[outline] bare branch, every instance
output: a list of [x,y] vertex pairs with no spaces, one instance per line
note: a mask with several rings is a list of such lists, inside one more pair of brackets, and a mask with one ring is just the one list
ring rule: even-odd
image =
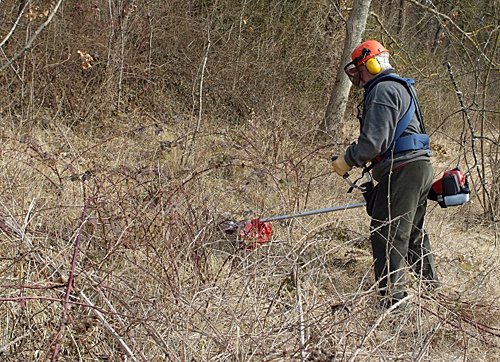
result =
[[23,339],[29,336],[29,334],[25,334],[23,335],[18,337],[14,339],[5,345],[1,347],[0,348],[0,353],[4,352],[11,346]]
[[64,332],[68,316],[69,305],[69,301],[73,287],[77,258],[79,252],[81,239],[82,231],[87,219],[87,211],[93,198],[92,198],[87,201],[84,207],[82,212],[81,221],[77,236],[75,242],[74,250],[67,285],[63,311],[61,318],[59,330],[54,348],[54,351],[52,356],[51,361],[55,361],[60,347],[60,341]]
[[334,2],[333,0],[330,0],[330,4],[334,7],[336,12],[337,12],[337,15],[341,18],[343,22],[347,22],[348,18],[347,20],[342,14],[340,10]]
[[14,32],[22,17],[30,1],[27,1],[24,6],[20,12],[18,17],[15,22],[12,28],[0,44],[0,47],[3,47],[4,45],[10,38]]
[[54,16],[58,10],[63,1],[64,0],[59,0],[56,5],[52,11],[49,15],[46,21],[42,23],[38,29],[35,32],[21,51],[8,61],[5,65],[0,68],[0,72],[2,72],[22,55],[25,51],[31,47],[34,41],[42,31],[51,21]]
[[[474,160],[474,164],[470,169],[477,168],[477,170],[481,185],[485,193],[488,200],[489,207],[491,214],[492,218],[495,219],[495,215],[494,213],[493,206],[490,195],[486,186],[486,183],[484,179],[484,176],[479,167],[479,163],[476,151],[476,147],[475,144],[478,137],[476,136],[474,128],[463,99],[462,94],[455,80],[454,75],[452,71],[452,67],[449,62],[447,65],[450,77],[455,88],[456,93],[461,107],[468,123],[471,134],[471,138],[472,142],[471,147]],[[495,239],[495,246],[496,244],[496,237]]]
[[194,130],[189,151],[186,157],[186,162],[190,155],[194,146],[197,134],[199,132],[201,125],[203,110],[203,94],[204,78],[206,66],[211,46],[210,35],[208,38],[208,42],[205,54],[202,61],[201,72],[201,77],[199,87],[199,102],[198,119],[196,129]]
[[362,337],[361,341],[349,360],[349,362],[354,362],[356,359],[356,357],[362,348],[365,342],[375,330],[384,319],[395,309],[401,307],[410,300],[414,296],[407,296],[396,303],[382,313],[382,314],[376,321],[367,333]]
[[[488,62],[496,66],[496,67],[500,66],[499,64],[488,58],[488,57],[479,47],[476,41],[465,31],[456,24],[451,17],[438,11],[415,0],[406,0],[411,3],[418,6],[423,9],[447,21],[455,27],[464,37],[470,41],[475,48],[484,58]],[[500,27],[498,27],[494,30],[496,30]]]

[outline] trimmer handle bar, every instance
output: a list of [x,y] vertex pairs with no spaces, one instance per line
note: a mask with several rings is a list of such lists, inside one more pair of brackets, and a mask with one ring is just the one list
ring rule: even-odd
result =
[[[354,188],[358,189],[362,192],[366,192],[367,188],[364,184],[358,185],[357,182],[363,178],[366,175],[367,178],[369,183],[373,185],[373,181],[372,177],[370,173],[370,168],[365,165],[363,168],[362,176],[354,181],[351,180],[350,177],[349,173],[346,173],[342,176],[351,187],[348,191],[348,193],[351,193]],[[333,156],[331,161],[335,161],[338,157],[339,156]]]

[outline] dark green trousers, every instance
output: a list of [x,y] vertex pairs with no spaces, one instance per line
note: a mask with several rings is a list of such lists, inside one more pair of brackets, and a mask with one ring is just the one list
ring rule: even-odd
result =
[[371,240],[374,262],[375,275],[382,295],[390,296],[394,299],[401,299],[406,296],[405,287],[405,274],[407,270],[411,270],[429,284],[438,280],[428,235],[424,230],[424,220],[427,203],[427,195],[432,184],[433,170],[431,163],[427,161],[416,161],[394,170],[380,180],[371,222]]

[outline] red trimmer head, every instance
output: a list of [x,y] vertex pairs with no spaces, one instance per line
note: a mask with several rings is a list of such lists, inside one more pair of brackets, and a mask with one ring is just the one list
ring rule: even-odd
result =
[[[350,204],[346,205],[314,210],[300,212],[293,214],[289,214],[259,219],[254,219],[247,223],[244,228],[240,233],[247,250],[251,250],[270,241],[272,230],[271,226],[266,222],[289,219],[335,211],[341,211],[365,206],[367,202],[362,202],[360,203]],[[224,230],[227,233],[234,233],[238,224],[238,223],[231,221]],[[362,186],[355,186],[356,188],[360,188]]]
[[244,229],[239,233],[246,246],[246,250],[251,250],[266,243],[270,241],[272,230],[271,226],[267,223],[260,220],[262,219],[254,219],[245,225]]

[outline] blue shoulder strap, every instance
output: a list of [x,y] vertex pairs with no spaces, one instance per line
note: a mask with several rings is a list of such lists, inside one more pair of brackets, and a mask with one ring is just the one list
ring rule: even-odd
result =
[[[403,84],[409,91],[411,95],[410,86],[414,86],[415,82],[412,78],[402,78],[393,74],[388,74],[375,78],[373,81],[365,91],[365,98],[366,98],[371,89],[377,84],[381,81],[388,80],[393,80]],[[413,94],[412,97],[413,99]]]
[[[388,149],[384,154],[383,157],[388,157],[392,153],[396,153],[410,150],[425,149],[429,149],[429,138],[427,134],[413,134],[402,137],[401,136],[409,125],[417,109],[414,95],[411,86],[414,86],[414,80],[410,78],[402,78],[392,74],[388,74],[377,79],[365,90],[365,99],[369,92],[373,87],[373,86],[381,81],[388,80],[394,80],[404,85],[410,94],[411,98],[410,106],[404,115],[398,122],[395,132],[394,138]],[[421,116],[419,111],[418,115],[423,128]]]
[[[403,133],[409,125],[415,113],[415,103],[413,97],[411,99],[410,105],[408,109],[404,115],[398,122],[395,132],[394,138],[392,142],[384,156],[388,153],[391,153],[396,143],[400,138]],[[394,148],[394,152],[394,153],[398,153],[395,150]]]

